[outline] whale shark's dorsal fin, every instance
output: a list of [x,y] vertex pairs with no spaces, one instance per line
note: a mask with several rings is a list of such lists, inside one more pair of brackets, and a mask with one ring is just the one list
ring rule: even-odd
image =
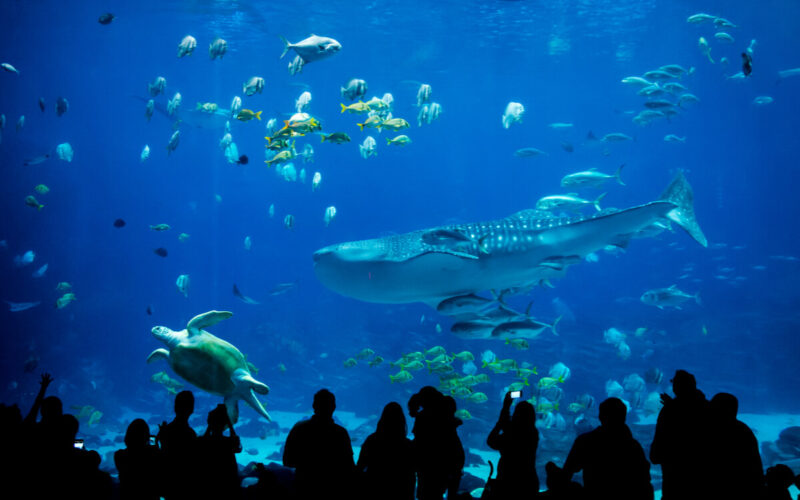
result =
[[219,311],[213,310],[196,316],[189,321],[187,325],[187,330],[190,335],[197,333],[201,330],[212,326],[228,318],[232,317],[233,313],[228,311]]
[[662,194],[659,200],[669,202],[677,206],[667,214],[668,218],[676,223],[689,233],[689,235],[704,247],[708,246],[707,240],[695,218],[693,203],[693,191],[682,171],[678,171],[674,179]]

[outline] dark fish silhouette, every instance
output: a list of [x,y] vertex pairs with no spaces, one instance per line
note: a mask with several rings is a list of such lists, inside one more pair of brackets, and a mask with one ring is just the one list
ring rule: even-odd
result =
[[244,165],[248,164],[249,160],[250,159],[246,156],[248,155],[241,155],[236,163],[243,165]]
[[59,117],[66,113],[69,107],[69,103],[68,102],[65,98],[61,97],[59,97],[56,102],[56,112]]
[[125,226],[126,225],[126,221],[120,218],[119,218],[114,221],[113,226],[117,228],[121,228]]
[[233,283],[233,292],[234,296],[238,298],[244,302],[248,304],[255,305],[260,303],[258,302],[253,299],[242,294],[237,285]]
[[45,99],[40,97],[38,102],[40,110],[43,112],[45,111]]
[[574,146],[569,142],[562,142],[561,145],[562,149],[567,152],[570,153],[574,152]]
[[147,316],[148,315],[152,315],[153,311],[152,312],[152,308],[149,304],[146,309]]
[[154,252],[157,255],[161,257],[167,257],[168,253],[168,252],[165,248],[161,247],[158,248],[154,250]]
[[742,59],[742,71],[745,76],[749,76],[752,72],[752,57],[746,52],[741,53]]
[[98,19],[98,22],[103,25],[107,25],[111,23],[115,17],[113,14],[109,13],[105,13],[101,15],[100,15]]

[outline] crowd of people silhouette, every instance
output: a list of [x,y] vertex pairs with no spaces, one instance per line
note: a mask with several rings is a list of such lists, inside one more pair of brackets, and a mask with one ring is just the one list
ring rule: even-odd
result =
[[[431,500],[471,498],[470,492],[459,490],[466,457],[457,429],[463,422],[456,417],[456,400],[427,385],[409,399],[406,410],[414,421],[410,440],[403,406],[391,401],[384,408],[374,433],[366,437],[356,461],[348,431],[334,421],[335,395],[323,388],[313,396],[313,417],[296,423],[289,433],[283,449],[283,466],[294,472],[291,476],[277,474],[275,468],[257,464],[245,472],[237,465],[236,456],[243,448],[223,403],[208,412],[206,432],[199,436],[188,423],[195,407],[191,391],[180,392],[175,399],[175,419],[161,424],[154,437],[147,422],[139,417],[130,423],[124,437],[125,447],[113,453],[119,480],[100,469],[101,455],[85,448],[77,437],[80,424],[75,416],[64,413],[59,397],[45,395],[53,377],[44,373],[32,408],[24,419],[17,405],[0,405],[0,417],[5,457],[2,481],[6,491],[24,491],[29,498],[136,499],[314,499],[339,498],[400,500]],[[789,488],[800,483],[791,468],[781,463],[763,470],[758,442],[750,428],[737,419],[738,401],[732,394],[720,393],[708,400],[690,373],[679,369],[672,380],[674,397],[664,394],[648,456],[626,424],[627,406],[621,399],[610,397],[599,405],[599,426],[576,437],[562,467],[551,461],[545,463],[546,491],[541,492],[535,461],[539,440],[536,409],[529,402],[520,400],[512,411],[517,394],[507,393],[497,423],[487,437],[487,445],[500,453],[496,476],[486,482],[481,498],[489,500],[518,499],[592,499],[647,500],[655,498],[650,474],[651,464],[661,466],[663,500],[724,499],[791,500]],[[780,447],[793,446],[793,434],[789,433]],[[258,478],[242,488],[242,477]],[[572,479],[580,472],[582,482]]]

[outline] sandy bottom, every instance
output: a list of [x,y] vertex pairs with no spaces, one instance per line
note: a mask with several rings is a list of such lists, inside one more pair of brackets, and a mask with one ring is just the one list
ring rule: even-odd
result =
[[[266,458],[280,454],[282,445],[285,441],[289,429],[297,422],[309,416],[307,413],[271,411],[270,414],[281,430],[280,434],[267,436],[263,439],[249,436],[240,436],[242,445],[244,451],[236,456],[238,461],[243,466],[254,461],[268,463],[272,461],[280,463],[280,459]],[[746,423],[754,432],[759,441],[776,441],[781,430],[787,427],[800,424],[800,415],[792,414],[760,414],[747,413],[739,415],[739,419]],[[481,465],[471,464],[464,468],[466,472],[482,479],[486,479],[490,470],[487,462],[491,460],[496,466],[499,459],[499,453],[491,450],[470,448],[468,452],[482,457],[486,463]],[[108,457],[112,456],[114,451],[125,445],[114,441],[118,434],[107,431],[99,438],[115,442],[117,446],[104,446],[96,449],[104,459],[103,468],[109,470],[114,468],[113,458],[109,464]],[[368,420],[350,412],[337,411],[335,417],[348,429],[355,429]],[[121,419],[119,428],[124,430],[125,426],[135,418],[149,419],[151,415],[127,411]],[[634,425],[655,424],[655,417],[650,417]],[[354,460],[358,458],[360,447],[353,444]],[[798,490],[794,486],[790,490],[794,499],[798,494]],[[662,497],[659,489],[656,493],[656,500]],[[199,435],[205,428],[196,428]],[[540,479],[544,486],[544,476]],[[158,429],[151,429],[155,433]]]

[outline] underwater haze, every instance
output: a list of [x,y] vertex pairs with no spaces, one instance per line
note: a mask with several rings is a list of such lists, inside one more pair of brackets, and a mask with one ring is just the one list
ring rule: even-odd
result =
[[[737,395],[742,413],[799,413],[800,241],[797,230],[800,85],[800,4],[790,1],[540,1],[406,0],[279,2],[250,1],[0,2],[0,63],[0,111],[6,118],[0,137],[0,296],[2,401],[30,407],[42,372],[54,374],[52,390],[74,414],[89,405],[104,416],[81,424],[81,433],[123,432],[134,413],[169,420],[176,387],[195,390],[201,416],[223,399],[201,392],[162,361],[145,362],[150,352],[166,346],[150,333],[156,325],[182,331],[192,317],[213,309],[234,314],[206,330],[238,347],[270,393],[258,396],[269,412],[310,413],[312,395],[324,386],[336,394],[338,411],[373,419],[390,400],[404,404],[424,384],[458,395],[464,445],[482,447],[510,384],[522,383],[524,399],[534,397],[543,427],[569,433],[576,417],[596,411],[585,395],[602,402],[619,382],[632,409],[629,421],[654,421],[658,409],[646,396],[666,391],[675,369],[690,370],[707,396],[724,391]],[[378,302],[345,296],[315,274],[314,252],[330,245],[431,229],[433,252],[465,265],[496,258],[498,248],[457,228],[537,208],[536,217],[600,217],[655,201],[681,171],[694,192],[694,215],[709,243],[705,248],[669,218],[594,250],[566,253],[509,269],[508,285],[461,290],[487,300],[486,310],[514,312],[517,323],[549,325],[518,340],[491,328],[478,339],[450,332],[454,323],[486,318],[439,313],[436,302],[415,300]],[[282,37],[295,44],[314,34],[336,40],[342,48],[297,62],[302,47],[284,52]],[[564,176],[584,172],[609,174],[597,187],[562,185]],[[547,206],[542,197],[571,194],[589,203],[581,207]],[[513,277],[537,268],[564,275],[523,283]],[[539,381],[559,362],[570,369],[553,387]],[[367,91],[351,100],[341,90],[353,79],[364,79]],[[490,382],[466,388],[451,380],[484,372]],[[651,290],[684,294],[654,305],[642,296]],[[238,414],[256,427],[265,420],[240,400]],[[207,48],[218,37],[228,42],[225,55],[212,59]],[[189,34],[197,41],[193,52],[179,57],[179,44]],[[420,369],[402,355],[431,350]],[[263,88],[248,96],[243,87],[254,77],[263,77]],[[427,276],[439,286],[450,276],[434,265]],[[236,95],[258,118],[230,108]],[[403,285],[389,280],[369,285],[396,292]],[[297,101],[305,91],[312,97],[299,118]],[[167,84],[158,96],[148,90],[158,76]],[[494,369],[502,359],[514,359],[513,370]],[[107,25],[97,21],[105,11],[115,16]],[[686,22],[700,12],[711,18]],[[176,92],[181,104],[169,114]]]

